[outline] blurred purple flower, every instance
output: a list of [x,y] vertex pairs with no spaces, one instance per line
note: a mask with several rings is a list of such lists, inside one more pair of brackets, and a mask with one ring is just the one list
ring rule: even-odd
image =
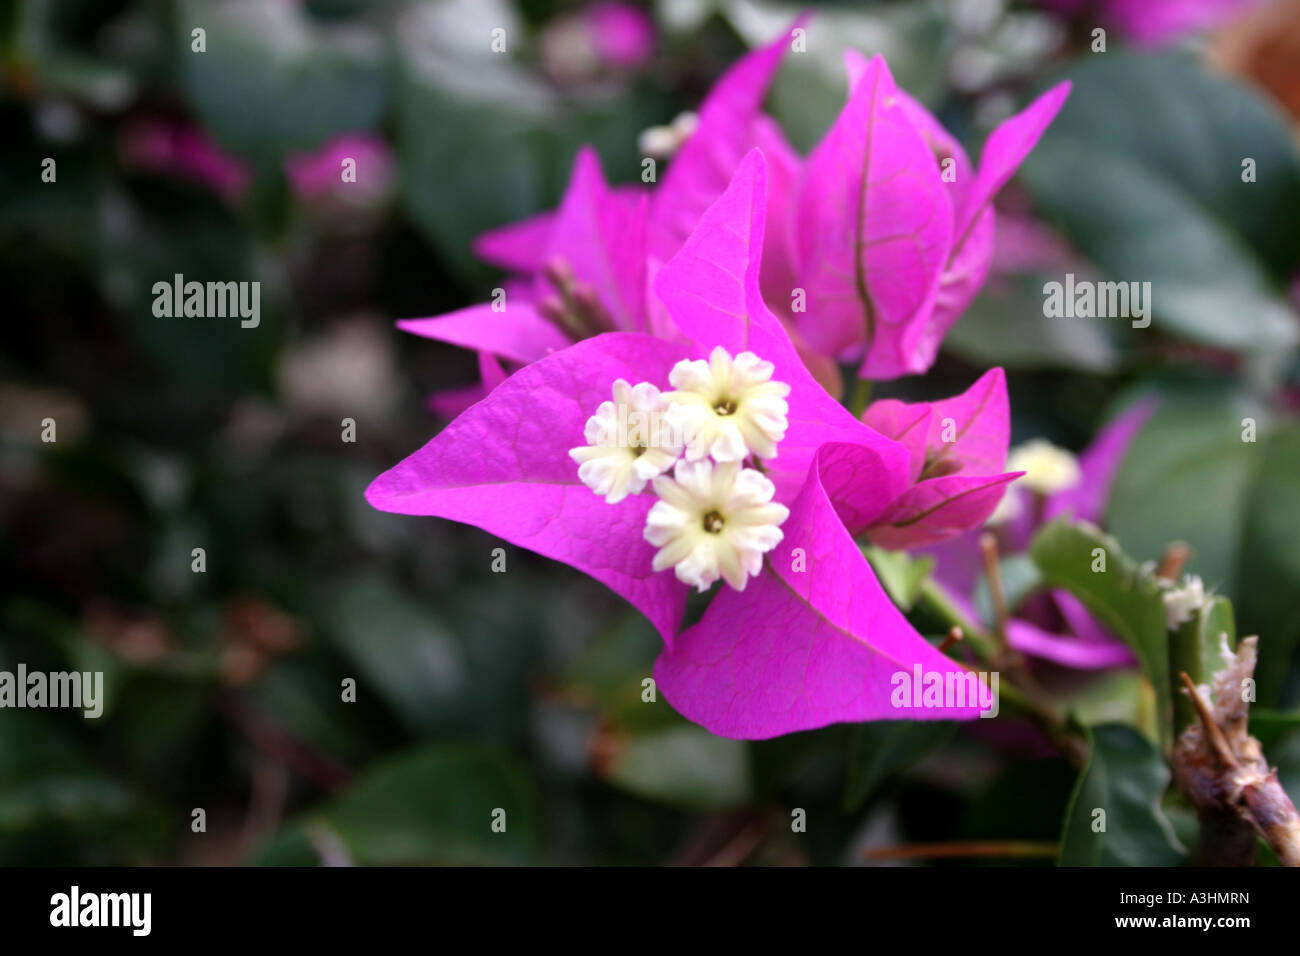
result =
[[126,130],[122,144],[123,159],[127,164],[154,172],[174,176],[203,184],[230,200],[240,198],[247,190],[251,177],[249,170],[241,160],[225,152],[212,142],[196,127],[182,123],[158,120],[143,122]]
[[677,252],[705,210],[722,192],[745,153],[759,147],[768,163],[767,236],[761,287],[813,375],[835,395],[842,389],[837,361],[858,361],[862,377],[889,378],[928,370],[947,331],[978,292],[989,268],[994,242],[993,197],[1010,178],[1063,104],[1069,84],[1058,85],[991,133],[978,172],[955,139],[920,105],[896,87],[882,58],[847,57],[851,92],[846,108],[806,162],[795,152],[776,123],[762,113],[763,100],[801,19],[771,42],[740,59],[714,86],[658,186],[649,194],[638,188],[609,189],[593,152],[581,153],[560,209],[486,233],[475,245],[480,256],[522,274],[523,308],[517,297],[444,316],[400,323],[409,331],[486,352],[508,362],[527,363],[572,340],[610,328],[643,330],[670,337],[673,328],[649,288],[657,267]]
[[615,2],[596,3],[582,11],[558,17],[547,25],[541,36],[541,47],[546,71],[560,83],[573,83],[591,80],[604,71],[629,72],[645,66],[654,57],[657,41],[653,20],[647,12],[632,4]]
[[329,196],[369,200],[385,193],[391,184],[394,164],[391,149],[382,138],[364,134],[345,134],[330,140],[313,152],[292,155],[285,161],[285,170],[298,200],[310,201]]
[[606,64],[617,69],[632,70],[645,64],[653,57],[656,45],[656,35],[653,21],[647,12],[631,4],[614,2],[597,3],[582,14],[598,57]]
[[1165,45],[1188,33],[1214,28],[1260,4],[1263,0],[1038,0],[1041,4],[1068,16],[1095,21],[1096,25],[1113,27],[1122,35],[1138,45],[1148,47]]

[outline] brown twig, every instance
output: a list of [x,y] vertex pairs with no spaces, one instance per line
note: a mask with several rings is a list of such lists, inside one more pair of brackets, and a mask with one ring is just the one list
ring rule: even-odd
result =
[[1178,787],[1197,810],[1201,825],[1199,857],[1210,865],[1249,865],[1254,860],[1255,834],[1264,839],[1284,865],[1300,867],[1300,815],[1264,757],[1258,740],[1248,733],[1249,699],[1241,690],[1254,674],[1258,637],[1243,638],[1234,654],[1224,645],[1225,667],[1214,676],[1213,700],[1209,702],[1185,672],[1179,675],[1196,709],[1200,722],[1191,724],[1178,739],[1171,758]]
[[947,653],[948,650],[964,639],[964,634],[960,626],[954,625],[937,648],[940,653]]
[[1185,542],[1173,542],[1166,547],[1156,572],[1158,577],[1170,581],[1176,581],[1180,576],[1190,554],[1190,547]]
[[1006,645],[1006,629],[1009,613],[1001,581],[997,539],[993,533],[985,532],[978,539],[995,615],[995,632],[1004,649]]
[[931,859],[980,857],[985,858],[1055,858],[1060,848],[1056,843],[1011,840],[1007,841],[981,841],[916,844],[869,848],[863,851],[863,858],[870,860],[893,860],[915,858],[927,858]]

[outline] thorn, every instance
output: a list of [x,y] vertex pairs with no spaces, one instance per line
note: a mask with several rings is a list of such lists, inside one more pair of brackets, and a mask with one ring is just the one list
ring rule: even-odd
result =
[[1176,581],[1181,575],[1184,566],[1190,554],[1190,546],[1183,542],[1173,542],[1166,547],[1156,572],[1158,577],[1170,581]]
[[1235,769],[1239,766],[1237,759],[1204,699],[1187,673],[1182,671],[1180,677],[1205,729],[1207,739],[1222,764],[1227,767]]
[[939,653],[946,653],[950,648],[964,639],[964,634],[962,630],[959,626],[954,625],[950,630],[938,647]]

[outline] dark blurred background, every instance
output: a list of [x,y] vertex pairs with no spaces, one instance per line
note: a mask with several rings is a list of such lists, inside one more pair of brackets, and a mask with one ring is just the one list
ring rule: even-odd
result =
[[[596,144],[611,182],[638,181],[638,134],[694,107],[724,67],[787,24],[797,7],[749,0],[665,0],[654,5],[438,0],[8,0],[0,4],[0,286],[7,291],[0,384],[0,668],[103,671],[107,709],[98,721],[57,710],[0,710],[0,864],[859,862],[863,846],[961,837],[1054,841],[1075,774],[1031,741],[977,727],[916,739],[845,726],[756,745],[718,739],[639,698],[659,641],[645,622],[584,575],[509,547],[505,574],[492,571],[494,538],[455,524],[374,513],[361,496],[371,478],[431,437],[443,421],[429,395],[476,382],[474,356],[395,331],[394,319],[430,315],[485,299],[500,275],[471,257],[474,235],[554,205],[579,144]],[[1297,5],[1224,4],[1222,15],[1157,30],[1124,4],[913,1],[816,5],[807,56],[790,58],[769,105],[800,149],[814,143],[843,102],[842,47],[885,53],[896,77],[974,150],[989,128],[1062,72],[1076,78],[1075,98],[1003,201],[997,270],[929,375],[879,390],[909,397],[955,394],[991,364],[1009,368],[1016,441],[1041,435],[1077,451],[1127,396],[1156,390],[1165,401],[1118,480],[1107,519],[1133,556],[1153,559],[1174,538],[1194,545],[1190,568],[1236,601],[1241,633],[1266,632],[1280,649],[1263,662],[1269,706],[1300,704],[1291,658],[1300,630],[1300,390],[1294,281],[1300,273],[1300,60]],[[1154,328],[1042,318],[1042,281],[1073,268],[1160,283]],[[261,323],[154,316],[152,285],[179,272],[189,279],[261,282]],[[1293,790],[1300,770],[1300,734],[1277,746]],[[1236,175],[1244,155],[1258,159],[1258,181],[1244,195]],[[808,811],[809,831],[795,839],[787,822],[794,807]],[[505,26],[508,54],[491,54],[485,37]],[[1244,416],[1260,422],[1258,443],[1237,440]],[[1109,51],[1090,52],[1095,24],[1107,23]],[[357,183],[339,182],[340,158],[357,159]],[[504,835],[489,829],[493,809],[508,811]]]

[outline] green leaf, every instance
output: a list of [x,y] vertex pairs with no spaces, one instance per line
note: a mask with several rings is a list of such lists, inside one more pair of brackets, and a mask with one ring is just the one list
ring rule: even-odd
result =
[[744,742],[714,736],[701,728],[682,724],[677,728],[646,734],[615,737],[615,754],[603,772],[604,779],[620,788],[648,799],[692,809],[716,809],[736,806],[746,802],[751,791],[747,750]]
[[1274,743],[1294,732],[1300,732],[1300,711],[1282,711],[1252,706],[1250,710],[1249,723],[1249,732],[1258,739],[1266,750]]
[[414,731],[431,731],[447,722],[467,680],[466,665],[460,647],[440,622],[434,610],[413,598],[385,578],[366,574],[336,584],[321,598],[327,638],[356,666],[361,685],[374,687],[401,720]]
[[1030,552],[1048,586],[1064,588],[1081,600],[1094,616],[1133,649],[1154,689],[1158,708],[1157,719],[1162,743],[1167,747],[1172,739],[1172,708],[1165,612],[1160,590],[1153,576],[1142,575],[1136,562],[1126,555],[1117,541],[1090,524],[1059,519],[1042,528],[1032,542]]
[[[1121,51],[1086,58],[1068,74],[1075,85],[1070,99],[1023,167],[1022,175],[1043,214],[1063,228],[1075,247],[1116,281],[1150,281],[1154,329],[1169,330],[1207,344],[1260,353],[1297,345],[1297,317],[1280,289],[1300,252],[1300,232],[1293,227],[1300,210],[1300,160],[1286,120],[1259,92],[1207,69],[1187,55]],[[1243,160],[1249,157],[1256,163],[1256,182],[1243,182]]]
[[884,781],[912,767],[948,742],[956,732],[957,723],[953,721],[926,721],[896,720],[858,724],[854,729],[849,758],[848,770],[842,802],[845,812],[856,810]]
[[[264,863],[303,863],[304,835],[322,854],[343,853],[349,861],[365,865],[496,865],[529,863],[537,841],[537,816],[532,785],[514,763],[500,753],[479,747],[433,747],[377,763],[342,796],[264,847],[256,861]],[[492,822],[504,819],[504,831],[495,833]]]
[[1112,669],[1080,675],[1067,686],[1053,690],[1053,698],[1063,712],[1071,714],[1078,722],[1091,726],[1110,723],[1122,723],[1133,727],[1153,741],[1159,740],[1153,689],[1149,681],[1135,669]]
[[1300,640],[1300,618],[1296,606],[1296,596],[1300,591],[1300,548],[1296,541],[1300,520],[1300,426],[1292,425],[1275,435],[1266,446],[1245,444],[1253,456],[1264,450],[1262,467],[1245,497],[1245,515],[1238,560],[1235,591],[1242,634],[1259,634],[1258,697],[1262,703],[1276,703]]
[[551,205],[568,172],[568,157],[561,157],[558,98],[508,56],[492,53],[487,42],[492,28],[503,27],[508,36],[522,36],[511,8],[497,1],[474,4],[425,4],[411,7],[403,18],[396,96],[397,135],[401,162],[402,199],[415,222],[447,259],[468,276],[486,274],[473,260],[470,242],[479,232],[533,215]]
[[388,95],[386,47],[378,33],[359,23],[323,26],[310,18],[301,6],[294,4],[267,4],[254,0],[235,0],[217,5],[189,1],[182,3],[177,23],[200,25],[206,30],[206,53],[192,52],[188,25],[178,41],[185,44],[180,60],[184,90],[206,127],[224,147],[253,156],[270,150],[292,152],[315,149],[331,136],[371,128],[379,121]]
[[1203,381],[1158,390],[1159,405],[1137,440],[1129,449],[1113,484],[1105,525],[1132,553],[1157,558],[1171,541],[1185,541],[1192,549],[1185,569],[1202,577],[1207,591],[1239,596],[1236,573],[1242,523],[1251,498],[1251,484],[1263,459],[1259,444],[1242,441],[1244,418],[1256,421],[1261,442],[1270,426],[1266,410],[1235,391]]
[[864,546],[862,550],[882,584],[895,604],[905,611],[911,610],[920,596],[923,587],[934,568],[936,560],[933,556],[914,557],[902,551],[890,551],[873,546]]
[[1046,320],[1043,315],[1044,284],[1057,278],[1035,275],[1000,276],[1000,281],[987,284],[944,340],[943,348],[978,365],[998,365],[1010,369],[1064,368],[1096,373],[1112,373],[1120,362],[1115,341],[1123,332],[1123,327],[1094,321]]
[[1089,758],[1067,810],[1061,840],[1060,864],[1070,866],[1171,866],[1180,864],[1186,856],[1159,804],[1170,780],[1169,770],[1157,749],[1133,728],[1122,725],[1104,725],[1084,730],[1089,740]]

